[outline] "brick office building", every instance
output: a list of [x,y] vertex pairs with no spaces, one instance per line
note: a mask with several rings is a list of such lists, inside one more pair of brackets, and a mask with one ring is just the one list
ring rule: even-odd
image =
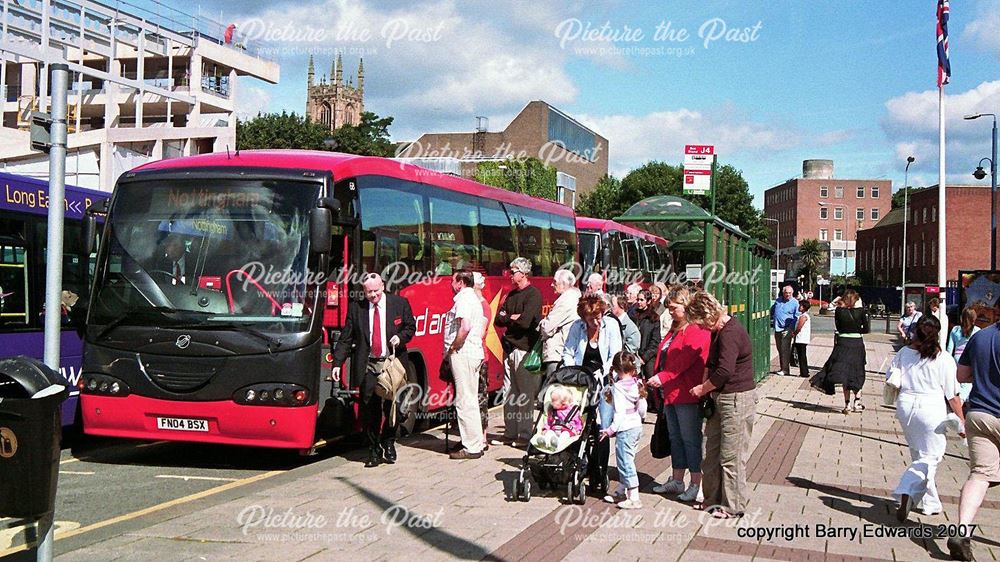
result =
[[[956,281],[958,270],[988,269],[990,265],[990,186],[950,185],[947,192],[947,281]],[[938,185],[911,191],[908,204],[908,219],[906,227],[906,283],[937,285],[938,219]],[[898,286],[902,278],[903,250],[903,210],[898,207],[873,227],[860,232],[858,236],[858,274],[866,281],[885,286]]]
[[790,276],[801,266],[797,260],[798,248],[805,239],[818,239],[829,251],[826,272],[836,275],[855,274],[855,245],[857,232],[878,222],[888,213],[891,207],[892,184],[889,180],[834,178],[832,160],[804,160],[802,177],[791,179],[764,192],[764,210],[770,230],[769,243],[779,249],[777,269],[785,269]]
[[477,165],[482,161],[535,157],[554,167],[558,171],[557,200],[573,207],[580,196],[594,188],[602,177],[608,173],[608,140],[561,111],[542,101],[535,100],[528,103],[503,131],[490,132],[482,118],[475,132],[443,133],[428,133],[398,149],[397,157],[410,159],[419,165],[436,168],[431,160],[444,158],[459,162],[461,176],[474,177]]

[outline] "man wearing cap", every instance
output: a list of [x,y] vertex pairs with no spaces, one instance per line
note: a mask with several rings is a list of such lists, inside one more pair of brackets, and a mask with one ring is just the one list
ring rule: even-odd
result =
[[[478,299],[483,312],[482,343],[484,354],[487,350],[486,343],[486,338],[492,315],[490,306],[483,293],[485,286],[485,278],[481,272],[473,272],[473,288]],[[484,433],[489,429],[488,382],[488,366],[489,360],[487,356],[480,367],[478,393],[480,408],[480,415],[482,422]],[[490,444],[484,443],[484,450],[488,450]]]

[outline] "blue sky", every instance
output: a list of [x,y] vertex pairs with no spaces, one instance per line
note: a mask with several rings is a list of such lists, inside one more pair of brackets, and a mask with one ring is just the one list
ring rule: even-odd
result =
[[[679,163],[684,143],[715,144],[721,160],[742,170],[760,207],[763,190],[800,174],[803,158],[833,158],[837,178],[887,178],[901,186],[906,155],[915,155],[910,184],[927,185],[938,182],[935,0],[808,2],[786,0],[678,2],[557,2],[432,0],[424,2],[363,2],[359,0],[235,1],[211,0],[199,8],[222,22],[237,22],[250,47],[281,63],[281,82],[274,86],[253,80],[241,81],[237,100],[241,111],[304,111],[307,50],[316,51],[317,73],[327,73],[334,53],[341,49],[349,71],[365,56],[367,110],[394,117],[393,140],[412,140],[424,132],[472,131],[477,114],[490,117],[490,130],[500,130],[529,100],[544,99],[610,139],[610,172],[619,176],[651,159]],[[980,158],[990,154],[990,120],[963,121],[963,113],[1000,111],[1000,1],[972,0],[952,4],[950,35],[952,82],[947,86],[948,172],[949,182],[977,183],[970,175]],[[654,34],[668,26],[674,35],[658,41]],[[705,42],[712,29],[723,37]],[[725,31],[744,41],[725,41]]]

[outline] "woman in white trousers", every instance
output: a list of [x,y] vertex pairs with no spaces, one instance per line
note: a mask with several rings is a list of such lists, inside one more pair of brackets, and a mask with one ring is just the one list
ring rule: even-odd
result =
[[910,345],[900,349],[890,366],[890,371],[899,370],[901,374],[899,395],[896,401],[896,416],[902,426],[910,452],[912,461],[902,476],[892,496],[898,501],[897,518],[902,522],[906,520],[911,509],[916,509],[925,515],[934,515],[943,511],[934,480],[937,467],[943,457],[946,447],[945,429],[948,416],[946,402],[958,418],[960,435],[964,435],[964,418],[959,397],[955,363],[948,354],[942,353],[938,340],[940,324],[935,316],[925,315],[918,322]]

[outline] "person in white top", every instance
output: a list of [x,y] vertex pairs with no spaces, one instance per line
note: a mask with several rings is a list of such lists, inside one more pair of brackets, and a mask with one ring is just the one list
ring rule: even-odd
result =
[[612,361],[612,370],[617,379],[606,393],[605,400],[612,403],[614,407],[614,414],[612,424],[600,432],[601,440],[616,436],[616,465],[619,475],[618,489],[604,498],[609,504],[624,500],[617,504],[620,509],[638,509],[642,506],[638,491],[639,482],[635,464],[635,458],[642,433],[642,425],[646,412],[647,403],[646,398],[647,393],[638,371],[639,362],[636,355],[628,352],[618,352]]
[[912,459],[891,496],[898,501],[897,520],[905,522],[911,509],[916,509],[926,515],[940,514],[942,507],[934,480],[937,466],[943,457],[946,447],[944,431],[948,415],[945,404],[949,405],[960,422],[960,436],[964,437],[964,418],[961,401],[958,395],[957,367],[953,359],[941,350],[939,340],[940,323],[937,318],[929,315],[919,319],[913,332],[913,343],[900,349],[890,365],[889,376],[896,370],[901,373],[899,394],[896,403],[896,416],[902,426]]
[[803,299],[799,304],[800,315],[793,333],[794,340],[794,345],[801,377],[809,378],[809,368],[807,356],[807,347],[811,340],[811,319],[808,313],[810,308],[810,303]]
[[580,290],[575,287],[577,280],[573,273],[565,269],[560,269],[555,272],[552,285],[555,293],[559,295],[546,317],[539,322],[538,329],[543,340],[542,357],[542,363],[545,375],[551,375],[561,362],[566,340],[571,326],[579,317],[577,309],[581,294]]
[[484,359],[482,335],[485,323],[479,297],[475,294],[473,273],[463,271],[452,274],[452,287],[455,292],[454,305],[447,315],[445,339],[445,358],[450,361],[455,387],[455,408],[463,448],[450,454],[451,459],[473,459],[481,457],[485,442],[482,421],[479,410],[478,388],[480,367]]

